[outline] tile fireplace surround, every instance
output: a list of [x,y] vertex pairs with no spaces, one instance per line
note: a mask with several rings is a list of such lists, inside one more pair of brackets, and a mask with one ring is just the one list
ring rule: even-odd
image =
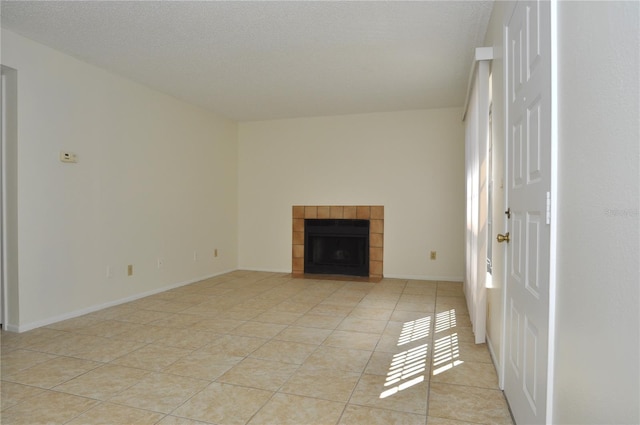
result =
[[292,206],[292,274],[297,275],[304,274],[304,219],[361,219],[370,221],[369,240],[369,278],[378,279],[383,277],[384,210],[384,206]]

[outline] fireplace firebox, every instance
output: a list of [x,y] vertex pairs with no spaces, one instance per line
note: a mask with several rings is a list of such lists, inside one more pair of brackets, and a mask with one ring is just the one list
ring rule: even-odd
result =
[[370,221],[355,219],[304,219],[304,226],[304,273],[337,274],[359,276],[369,276],[369,233]]

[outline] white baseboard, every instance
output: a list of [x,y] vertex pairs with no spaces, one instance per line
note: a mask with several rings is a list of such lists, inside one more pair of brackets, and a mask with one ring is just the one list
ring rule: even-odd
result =
[[487,333],[486,339],[487,345],[490,355],[493,364],[495,369],[498,376],[499,388],[503,391],[504,387],[502,376],[502,371],[501,366],[496,356],[492,342]]
[[390,274],[384,273],[384,277],[387,278],[401,279],[416,280],[442,281],[453,282],[463,282],[463,278],[454,276],[440,276],[418,275],[408,275]]
[[281,273],[290,274],[292,273],[290,269],[270,269],[262,268],[242,267],[238,267],[238,269],[236,270],[247,271],[261,272],[276,273]]
[[228,273],[236,269],[221,272],[169,285],[120,299],[97,305],[41,320],[21,325],[6,324],[6,331],[22,333],[34,329],[77,317],[104,309],[136,300],[142,298],[201,281]]

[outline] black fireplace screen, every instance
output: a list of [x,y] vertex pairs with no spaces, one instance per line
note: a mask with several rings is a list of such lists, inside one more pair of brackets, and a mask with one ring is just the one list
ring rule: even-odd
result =
[[304,269],[305,273],[334,274],[369,276],[369,220],[337,219],[305,219],[305,258]]

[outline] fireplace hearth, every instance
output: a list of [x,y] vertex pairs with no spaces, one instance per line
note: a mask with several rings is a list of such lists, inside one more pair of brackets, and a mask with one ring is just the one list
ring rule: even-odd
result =
[[369,276],[369,220],[337,219],[305,219],[305,252],[304,269],[305,273],[354,275],[355,276]]
[[[307,274],[320,276],[341,275],[365,277],[376,280],[383,278],[384,220],[384,206],[317,206],[300,205],[292,207],[292,273],[299,276]],[[323,271],[313,271],[314,266],[306,267],[306,258],[316,263],[333,262],[340,266],[353,269],[352,262],[367,262],[361,259],[368,255],[368,270],[357,273],[342,270],[333,272]],[[360,228],[355,233],[367,234],[366,228],[354,223],[363,222],[368,223],[368,249],[363,241],[356,238],[338,243],[335,237],[336,231],[340,237],[345,230],[334,230],[338,227],[337,222],[343,220],[352,228]],[[309,249],[304,224],[309,220],[316,233],[330,233],[321,237],[316,237]]]

